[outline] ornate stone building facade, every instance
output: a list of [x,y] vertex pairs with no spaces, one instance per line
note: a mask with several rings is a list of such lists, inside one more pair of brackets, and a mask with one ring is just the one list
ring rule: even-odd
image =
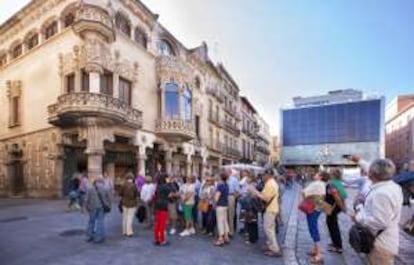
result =
[[255,160],[258,164],[262,166],[267,165],[270,161],[270,143],[271,139],[270,134],[270,130],[269,126],[265,120],[260,116],[256,114],[255,117],[256,124],[255,145]]
[[120,184],[125,173],[131,171],[137,174],[148,174],[163,170],[177,174],[203,174],[207,171],[216,172],[222,164],[240,161],[240,105],[238,85],[222,65],[214,65],[208,55],[208,49],[205,43],[193,49],[187,49],[157,21],[158,17],[139,1],[131,0],[76,0],[33,0],[0,27],[0,196],[58,197],[67,194],[70,180],[75,173],[84,171],[90,175],[99,175],[105,172],[114,178],[115,185]]

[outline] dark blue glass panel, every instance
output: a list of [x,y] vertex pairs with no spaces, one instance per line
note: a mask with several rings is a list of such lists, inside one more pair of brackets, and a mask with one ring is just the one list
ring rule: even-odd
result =
[[372,141],[378,141],[380,137],[381,100],[369,100],[371,101],[354,102],[339,104],[304,108],[288,110],[283,111],[283,138],[285,146],[315,144]]

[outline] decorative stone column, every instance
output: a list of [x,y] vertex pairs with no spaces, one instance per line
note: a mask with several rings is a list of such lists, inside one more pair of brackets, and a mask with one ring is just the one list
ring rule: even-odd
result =
[[165,164],[166,172],[167,174],[171,174],[172,172],[172,151],[173,150],[169,149],[167,150],[166,151],[165,160],[166,166]]
[[80,122],[79,135],[79,141],[86,140],[87,142],[87,147],[85,152],[88,156],[88,173],[89,177],[95,178],[102,175],[102,169],[103,155],[105,154],[104,145],[104,140],[114,141],[114,137],[112,132],[103,120],[98,120],[98,118],[87,117],[89,118],[82,118]]
[[172,161],[172,168],[173,166],[172,171],[173,169],[172,173],[175,174],[179,174],[180,172],[180,160],[178,159],[176,159]]
[[201,177],[204,177],[205,176],[207,172],[206,172],[208,169],[207,157],[202,157],[202,160],[200,164],[201,168]]
[[144,176],[145,176],[146,172],[146,161],[147,157],[146,152],[146,147],[144,146],[140,146],[138,147],[137,158],[137,171],[139,175]]
[[186,172],[185,170],[186,176],[188,176],[192,175],[191,169],[192,165],[192,155],[187,155],[186,160]]

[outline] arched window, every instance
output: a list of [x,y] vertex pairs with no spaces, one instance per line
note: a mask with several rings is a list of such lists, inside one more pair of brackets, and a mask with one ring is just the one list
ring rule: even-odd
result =
[[158,51],[160,55],[169,56],[174,56],[175,54],[171,44],[168,41],[164,40],[160,40],[158,44]]
[[48,39],[57,33],[58,29],[58,25],[57,21],[52,21],[51,23],[47,24],[44,28],[44,39],[46,40]]
[[198,89],[200,89],[201,85],[201,82],[199,77],[197,75],[195,78],[195,87]]
[[5,52],[0,52],[0,68],[5,65],[7,64],[7,53]]
[[191,120],[192,118],[192,95],[190,90],[187,85],[184,90],[181,96],[181,118],[187,120]]
[[167,117],[172,118],[177,118],[179,115],[179,98],[178,85],[174,82],[170,82],[166,84],[165,89],[165,113]]
[[127,35],[129,38],[131,35],[131,28],[129,20],[123,15],[122,14],[118,12],[115,17],[115,24],[118,29],[123,33]]
[[73,13],[71,12],[69,13],[67,13],[63,18],[63,23],[65,28],[70,26],[74,23],[75,17]]
[[20,42],[16,42],[11,46],[10,50],[10,54],[12,59],[19,57],[22,53],[22,43]]
[[135,42],[139,43],[141,45],[145,48],[147,48],[147,37],[145,33],[141,28],[137,27],[135,30],[134,37]]
[[33,48],[39,44],[39,34],[36,32],[30,32],[30,33],[26,35],[25,42],[25,44],[28,50],[32,49]]

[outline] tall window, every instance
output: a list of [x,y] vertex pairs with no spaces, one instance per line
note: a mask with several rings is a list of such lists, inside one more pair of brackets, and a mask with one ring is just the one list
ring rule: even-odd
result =
[[242,147],[243,157],[246,157],[246,143],[245,139],[242,139]]
[[209,117],[212,117],[213,115],[213,104],[211,99],[209,99]]
[[158,51],[160,55],[171,56],[175,56],[174,51],[171,44],[168,41],[164,40],[160,40],[158,44]]
[[123,33],[130,37],[131,33],[131,29],[130,24],[127,18],[121,14],[119,13],[117,13],[115,19],[115,24],[118,29]]
[[5,54],[0,55],[0,67],[4,66],[7,62],[7,54],[3,53]]
[[66,93],[74,93],[75,91],[75,74],[73,73],[66,76]]
[[136,28],[135,31],[134,38],[135,42],[139,43],[141,45],[145,48],[147,48],[147,37],[144,31],[140,28]]
[[216,121],[219,121],[219,107],[217,104],[216,109],[216,114],[215,112],[216,116],[215,117]]
[[190,89],[187,87],[186,87],[183,92],[181,96],[181,118],[185,119],[186,120],[191,120],[192,118],[192,107],[191,105],[192,97]]
[[198,89],[200,89],[201,85],[201,82],[199,77],[197,76],[195,79],[195,87]]
[[119,99],[129,105],[131,105],[131,101],[132,87],[131,82],[125,79],[121,78],[119,78]]
[[213,131],[212,127],[209,127],[209,142],[210,146],[212,146],[214,142],[213,139]]
[[75,18],[73,13],[69,13],[65,15],[63,19],[65,29],[67,27],[68,27],[74,23],[74,20]]
[[196,134],[198,139],[200,139],[200,118],[197,114],[195,117],[195,128]]
[[38,36],[39,37],[37,33],[34,33],[29,37],[27,39],[26,45],[29,50],[38,45],[39,41],[39,40]]
[[173,118],[177,118],[179,113],[179,106],[178,102],[179,98],[178,90],[178,86],[175,82],[171,82],[166,84],[165,89],[165,113],[168,117]]
[[11,115],[10,120],[11,124],[10,125],[12,126],[17,125],[20,123],[19,110],[19,96],[14,96],[13,98],[12,96],[11,102],[12,106],[11,107]]
[[89,73],[87,73],[83,68],[82,73],[82,81],[81,79],[82,83],[81,90],[83,92],[89,92]]
[[57,21],[55,21],[53,22],[46,27],[44,32],[45,38],[46,41],[48,39],[57,33],[57,25],[58,27]]
[[107,71],[105,71],[102,75],[101,73],[100,86],[100,93],[112,96],[113,94],[113,75],[111,72]]
[[22,53],[22,44],[20,43],[18,44],[16,44],[12,49],[12,54],[11,54],[13,59],[19,57]]

